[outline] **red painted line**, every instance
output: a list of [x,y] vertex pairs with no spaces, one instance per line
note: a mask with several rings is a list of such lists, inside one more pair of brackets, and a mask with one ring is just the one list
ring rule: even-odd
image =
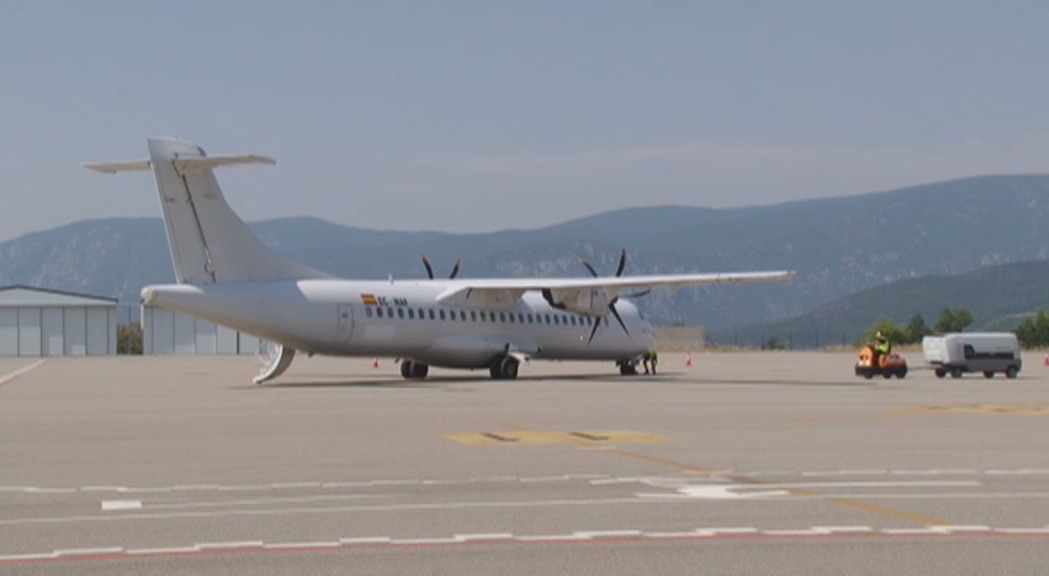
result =
[[993,531],[933,532],[901,535],[887,534],[875,531],[864,533],[841,533],[801,535],[737,534],[723,534],[652,538],[644,536],[595,538],[585,540],[573,539],[530,541],[508,540],[467,541],[452,543],[416,543],[400,544],[395,541],[387,543],[357,543],[345,544],[338,547],[327,546],[283,548],[250,547],[136,554],[120,553],[65,555],[53,558],[17,559],[0,559],[0,565],[24,565],[92,561],[117,561],[141,558],[220,557],[247,554],[272,553],[316,553],[320,552],[341,553],[374,549],[443,549],[455,547],[526,545],[568,545],[635,544],[640,542],[729,541],[803,541],[807,540],[846,541],[861,539],[892,539],[922,537],[942,539],[951,537],[1034,538],[1049,539],[1049,532],[1017,532],[1005,533]]

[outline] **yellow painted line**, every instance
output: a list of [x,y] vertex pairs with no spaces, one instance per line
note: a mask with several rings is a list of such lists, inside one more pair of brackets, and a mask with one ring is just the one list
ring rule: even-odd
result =
[[613,444],[652,444],[673,442],[669,438],[644,432],[615,430],[596,430],[544,431],[516,429],[482,432],[466,432],[443,434],[444,439],[471,446],[516,445],[564,445],[597,446]]
[[606,452],[615,454],[650,463],[667,466],[687,471],[705,474],[713,474],[715,470],[700,467],[667,459],[629,451],[620,449],[615,449],[606,451]]
[[902,411],[912,413],[950,413],[1024,415],[1049,415],[1049,405],[1029,405],[1019,404],[1015,405],[1001,404],[946,404],[942,405],[933,405],[913,406],[902,409]]
[[949,526],[953,524],[932,517],[895,510],[850,499],[830,499],[829,502],[888,517],[920,524],[924,524],[930,526]]

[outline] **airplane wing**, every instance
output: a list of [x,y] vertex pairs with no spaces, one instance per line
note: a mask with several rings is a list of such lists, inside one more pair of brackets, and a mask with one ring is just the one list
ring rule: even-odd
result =
[[556,278],[463,280],[448,284],[448,288],[437,298],[438,302],[459,306],[512,307],[525,292],[532,291],[542,292],[547,300],[553,303],[570,303],[567,307],[576,311],[592,307],[595,313],[603,313],[606,305],[597,302],[601,300],[611,301],[627,290],[666,288],[672,293],[681,287],[714,284],[734,284],[786,280],[796,277],[796,271],[764,271],[759,272],[654,275],[561,279]]

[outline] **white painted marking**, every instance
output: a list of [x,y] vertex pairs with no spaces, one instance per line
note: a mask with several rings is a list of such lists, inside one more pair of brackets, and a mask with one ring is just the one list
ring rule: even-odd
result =
[[581,537],[590,538],[606,538],[640,536],[643,532],[639,530],[604,530],[602,531],[576,531],[574,534]]
[[462,541],[475,541],[498,540],[506,540],[515,538],[512,533],[482,533],[480,534],[458,534],[454,535],[454,539]]
[[762,531],[762,534],[773,536],[808,536],[825,535],[829,534],[828,532],[811,529],[780,529],[776,530],[766,530]]
[[813,526],[812,529],[828,533],[864,533],[873,531],[872,527],[868,526]]
[[194,484],[190,485],[177,485],[172,487],[172,490],[177,491],[188,491],[211,490],[216,490],[220,487],[218,484]]
[[754,534],[758,532],[757,528],[747,527],[731,527],[729,528],[700,528],[696,530],[697,533],[703,535],[719,535],[724,534],[728,535],[735,534]]
[[142,502],[137,500],[121,500],[107,501],[105,500],[101,502],[101,510],[106,511],[135,510],[142,508]]
[[192,502],[180,502],[164,504],[151,504],[148,509],[155,510],[171,510],[205,508],[216,508],[238,506],[270,505],[275,504],[298,503],[325,502],[355,500],[378,499],[384,498],[388,496],[376,494],[344,494],[342,495],[308,496],[300,497],[267,497],[248,500],[227,500]]
[[953,532],[986,532],[991,531],[991,527],[980,525],[959,525],[955,526],[945,526],[941,528]]
[[260,548],[264,546],[263,541],[233,541],[229,542],[224,542],[202,543],[195,544],[194,547],[199,550],[215,550],[230,549],[253,548]]
[[44,364],[45,360],[41,360],[21,368],[0,376],[0,387],[35,369]]
[[992,531],[1005,534],[1049,534],[1049,528],[998,528]]
[[340,538],[339,541],[341,545],[368,544],[382,544],[391,542],[391,538],[387,537],[356,537],[354,538]]
[[400,539],[392,540],[390,543],[394,545],[424,545],[447,544],[459,544],[463,542],[454,538],[453,538],[420,538],[416,539]]
[[550,482],[565,481],[569,479],[567,477],[562,475],[563,476],[549,476],[527,477],[523,477],[518,480],[522,483],[529,483]]
[[276,483],[270,484],[270,488],[278,490],[309,488],[321,487],[321,482],[286,482],[284,483]]
[[122,486],[83,486],[79,489],[84,492],[116,492],[127,488]]
[[514,482],[518,481],[518,477],[514,476],[493,476],[489,477],[473,477],[468,480],[472,483],[489,482]]
[[741,488],[752,487],[752,485],[694,485],[674,488],[678,494],[642,493],[635,493],[639,498],[660,499],[712,499],[716,500],[739,499],[753,499],[783,496],[788,496],[789,492],[781,490],[773,490],[738,492],[733,491]]
[[950,532],[941,527],[930,526],[925,528],[892,528],[882,529],[880,532],[891,535],[946,535]]
[[32,487],[28,487],[23,491],[27,493],[48,494],[62,494],[75,493],[77,490],[70,488],[50,488]]
[[678,538],[695,538],[701,536],[697,531],[692,531],[688,532],[646,532],[642,534],[644,537],[657,539],[660,538],[667,538],[671,539]]
[[320,542],[299,542],[287,543],[265,544],[263,548],[271,550],[292,549],[304,549],[327,548],[336,548],[343,545],[337,541],[322,541]]
[[529,542],[567,541],[584,541],[591,540],[591,538],[587,536],[583,536],[576,534],[565,534],[563,535],[543,535],[519,536],[515,538],[516,541]]
[[168,547],[164,548],[148,548],[132,549],[125,551],[125,554],[130,555],[154,555],[177,554],[188,554],[195,553],[199,551],[196,547]]
[[846,469],[848,470],[826,471],[809,471],[800,473],[803,476],[837,476],[860,475],[884,475],[888,473],[888,471],[884,469]]
[[43,553],[39,554],[27,554],[5,555],[0,555],[0,562],[15,562],[22,561],[45,560],[53,559],[57,558],[57,555],[53,553]]
[[107,547],[103,548],[92,548],[70,549],[54,550],[54,556],[89,556],[109,554],[119,554],[123,552],[123,548],[119,547]]

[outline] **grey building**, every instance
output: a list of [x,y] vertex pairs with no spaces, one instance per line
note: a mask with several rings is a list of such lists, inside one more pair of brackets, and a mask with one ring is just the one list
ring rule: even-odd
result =
[[0,356],[93,356],[117,354],[117,320],[116,299],[16,285],[0,288]]
[[148,355],[218,355],[255,354],[259,351],[260,340],[256,337],[202,320],[189,315],[151,306],[142,306],[141,323],[143,334],[143,354]]

